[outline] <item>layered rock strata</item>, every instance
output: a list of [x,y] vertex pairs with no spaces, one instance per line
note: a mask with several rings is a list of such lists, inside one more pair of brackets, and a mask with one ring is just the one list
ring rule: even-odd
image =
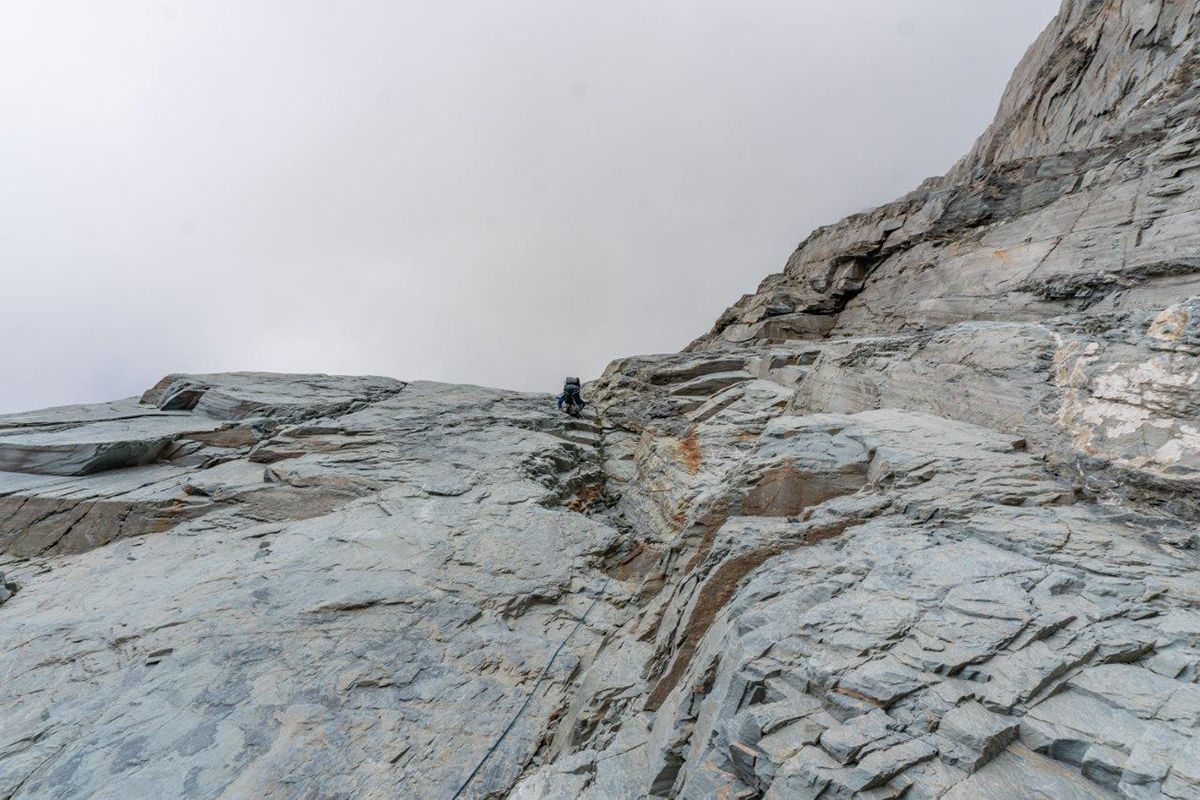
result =
[[900,200],[813,232],[787,263],[683,353],[620,359],[588,388],[588,418],[559,416],[548,397],[390,379],[252,374],[167,376],[138,399],[0,417],[0,699],[0,798],[97,797],[764,798],[1200,798],[1200,595],[1196,524],[1200,517],[1200,114],[1200,2],[1069,0],[1019,65],[992,125],[962,162]]

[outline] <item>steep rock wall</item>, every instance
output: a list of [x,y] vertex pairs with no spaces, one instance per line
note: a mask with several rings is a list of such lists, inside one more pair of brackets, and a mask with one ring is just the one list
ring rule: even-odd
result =
[[[1068,2],[1023,59],[1005,93],[995,121],[955,169],[896,202],[817,230],[795,251],[784,269],[729,309],[692,350],[780,346],[807,340],[824,342],[810,382],[797,388],[797,407],[813,410],[857,410],[888,405],[939,411],[957,419],[995,427],[1001,408],[1026,414],[1023,428],[1066,468],[1114,491],[1176,505],[1179,486],[1194,492],[1198,476],[1194,462],[1197,370],[1193,299],[1200,291],[1200,123],[1200,20],[1195,3],[1130,0],[1123,2]],[[989,378],[980,361],[1002,359],[1020,353]],[[948,383],[967,394],[957,403],[937,386]],[[960,372],[963,382],[945,380],[950,372]]]
[[376,378],[251,373],[167,376],[138,399],[0,417],[0,668],[0,798],[66,797],[827,798],[1200,798],[1200,579],[1197,572],[1200,347],[1198,2],[1069,0],[1015,71],[994,123],[952,171],[893,203],[814,232],[786,264],[683,353],[619,359],[590,387],[586,419],[560,416],[546,396]]

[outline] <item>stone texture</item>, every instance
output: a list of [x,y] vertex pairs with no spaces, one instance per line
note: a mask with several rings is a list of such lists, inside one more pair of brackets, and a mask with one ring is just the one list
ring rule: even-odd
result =
[[550,397],[364,376],[169,375],[138,399],[0,417],[0,702],[0,797],[451,797],[495,744],[462,797],[565,798],[1186,798],[1200,796],[1200,587],[1196,524],[1200,519],[1200,191],[1200,2],[1068,0],[1016,70],[993,124],[955,168],[896,201],[813,232],[786,264],[683,353],[621,358],[590,386],[585,418],[557,415]]
[[977,701],[970,700],[946,712],[938,725],[937,732],[941,741],[939,748],[945,760],[972,773],[1004,749],[1017,734],[1018,724],[1013,718],[1000,715],[989,711]]
[[[7,720],[0,746],[0,796],[438,796],[465,776],[507,723],[551,655],[595,598],[600,601],[560,656],[530,709],[478,779],[478,789],[510,785],[539,745],[562,698],[566,679],[607,629],[629,590],[600,571],[618,532],[567,509],[594,485],[599,472],[594,452],[570,442],[542,398],[431,384],[410,384],[403,391],[344,414],[277,429],[303,451],[267,466],[246,460],[250,446],[205,445],[230,459],[210,468],[157,465],[116,471],[123,488],[155,480],[159,492],[199,501],[195,514],[155,535],[126,537],[71,556],[42,556],[10,562],[8,572],[22,587],[4,605],[0,625],[10,646],[0,656],[0,705]],[[25,489],[15,475],[3,485],[16,494],[51,491],[44,482]],[[91,478],[74,480],[71,491],[83,495],[96,490]],[[149,513],[135,504],[129,516]],[[472,725],[460,724],[469,707]]]

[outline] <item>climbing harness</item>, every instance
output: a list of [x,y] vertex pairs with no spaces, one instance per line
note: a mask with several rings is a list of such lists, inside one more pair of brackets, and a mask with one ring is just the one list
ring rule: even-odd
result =
[[583,624],[607,588],[610,578],[606,577],[598,593],[583,615],[561,643],[557,647],[521,706],[498,737],[457,790],[450,800],[457,800],[478,773],[486,762],[490,758],[519,719],[525,712],[533,699],[562,649]]

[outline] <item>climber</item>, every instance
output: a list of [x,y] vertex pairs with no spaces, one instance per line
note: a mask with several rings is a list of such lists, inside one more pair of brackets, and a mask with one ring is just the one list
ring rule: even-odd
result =
[[569,377],[564,380],[563,392],[556,398],[558,410],[563,410],[565,404],[568,414],[575,417],[579,415],[586,403],[581,396],[581,384],[578,377]]

